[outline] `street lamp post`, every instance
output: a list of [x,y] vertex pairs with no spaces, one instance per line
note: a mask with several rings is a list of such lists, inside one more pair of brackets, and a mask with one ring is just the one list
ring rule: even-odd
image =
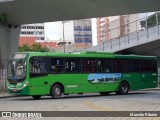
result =
[[63,49],[65,54],[65,42],[64,29],[64,23],[66,22],[62,21],[63,27]]

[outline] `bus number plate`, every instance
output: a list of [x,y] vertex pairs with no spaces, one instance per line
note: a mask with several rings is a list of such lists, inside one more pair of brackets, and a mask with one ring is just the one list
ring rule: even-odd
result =
[[14,92],[15,92],[18,90],[16,89],[11,90]]

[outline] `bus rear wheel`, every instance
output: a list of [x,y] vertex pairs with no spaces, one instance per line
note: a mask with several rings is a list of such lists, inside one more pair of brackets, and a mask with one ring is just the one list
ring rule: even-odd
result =
[[61,98],[62,92],[63,92],[62,87],[61,85],[57,84],[56,84],[52,86],[51,91],[51,97],[55,99]]
[[129,90],[129,84],[126,82],[122,82],[119,87],[119,91],[116,92],[117,95],[124,95],[128,94]]
[[110,92],[99,92],[102,96],[106,96],[109,95]]
[[38,99],[42,98],[41,97],[41,95],[33,95],[32,97],[37,100]]

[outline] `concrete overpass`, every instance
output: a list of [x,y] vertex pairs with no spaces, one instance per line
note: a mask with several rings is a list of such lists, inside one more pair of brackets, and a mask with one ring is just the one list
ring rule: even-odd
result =
[[1,1],[7,1],[5,2],[0,2],[0,15],[2,14],[6,14],[8,19],[8,23],[15,25],[25,24],[32,23],[55,21],[79,19],[88,18],[119,15],[127,14],[140,13],[146,12],[159,11],[160,9],[160,1],[158,0],[107,0],[0,0]]

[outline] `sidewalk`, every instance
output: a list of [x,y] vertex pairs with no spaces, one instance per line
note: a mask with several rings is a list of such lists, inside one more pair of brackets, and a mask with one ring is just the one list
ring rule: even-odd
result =
[[158,88],[153,88],[141,89],[138,91],[149,91],[156,90],[160,90],[160,86],[156,87]]
[[5,92],[1,93],[0,94],[0,100],[2,98],[15,97],[16,97],[16,95],[12,95]]

